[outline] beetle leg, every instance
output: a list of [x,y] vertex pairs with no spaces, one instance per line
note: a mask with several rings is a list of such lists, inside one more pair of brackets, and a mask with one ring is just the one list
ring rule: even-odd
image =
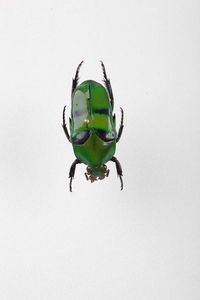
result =
[[73,93],[73,92],[76,87],[78,83],[79,77],[78,78],[80,68],[83,62],[82,60],[81,62],[78,66],[75,74],[75,78],[72,79],[72,89],[71,93]]
[[114,99],[111,85],[110,81],[111,80],[107,78],[107,76],[104,64],[101,60],[100,63],[101,61],[101,65],[103,70],[104,79],[103,80],[105,84],[108,91],[110,97],[112,110],[113,110],[114,104]]
[[117,173],[120,178],[121,184],[121,191],[123,188],[123,182],[122,178],[123,174],[121,166],[119,162],[116,157],[113,156],[110,160],[114,162],[115,162],[116,166]]
[[113,114],[113,121],[115,127],[116,125],[116,116],[117,115]]
[[119,141],[123,130],[124,124],[123,123],[124,117],[124,113],[122,108],[120,106],[121,112],[121,121],[120,126],[117,137],[116,142],[118,142]]
[[70,190],[71,193],[72,191],[72,181],[74,177],[75,173],[76,165],[82,162],[78,159],[76,159],[72,164],[70,168],[69,174],[70,182],[69,186]]
[[110,170],[108,169],[106,172],[106,175],[108,178]]
[[89,178],[86,172],[85,175],[85,176],[88,181],[89,179]]
[[65,112],[66,106],[64,106],[63,111],[63,122],[62,126],[66,136],[69,141],[70,142],[71,142],[69,133],[66,125],[65,116]]

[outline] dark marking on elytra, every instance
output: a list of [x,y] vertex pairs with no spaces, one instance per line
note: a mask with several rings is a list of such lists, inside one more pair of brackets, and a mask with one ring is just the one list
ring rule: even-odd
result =
[[109,109],[96,109],[95,108],[94,113],[101,114],[109,115]]
[[79,111],[74,111],[73,113],[73,117],[77,117],[88,114],[88,111],[86,110],[77,110]]

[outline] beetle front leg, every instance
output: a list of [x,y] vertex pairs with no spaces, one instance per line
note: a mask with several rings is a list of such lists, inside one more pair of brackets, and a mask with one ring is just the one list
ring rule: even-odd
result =
[[65,134],[67,138],[69,141],[70,142],[71,142],[69,133],[66,125],[65,118],[65,112],[66,106],[64,106],[63,111],[63,122],[62,126]]
[[72,191],[72,181],[74,177],[75,173],[76,165],[82,162],[78,159],[76,159],[72,164],[70,168],[69,174],[70,182],[69,186],[70,190],[71,193]]
[[119,141],[123,130],[124,124],[123,122],[124,118],[124,112],[122,108],[120,106],[121,112],[121,121],[120,126],[117,137],[116,142],[118,142]]
[[110,170],[108,169],[106,172],[106,177],[110,176],[109,175]]
[[113,156],[110,160],[114,162],[115,162],[116,166],[117,173],[120,178],[121,184],[121,190],[123,190],[123,182],[122,178],[123,174],[121,166],[119,162],[116,157]]

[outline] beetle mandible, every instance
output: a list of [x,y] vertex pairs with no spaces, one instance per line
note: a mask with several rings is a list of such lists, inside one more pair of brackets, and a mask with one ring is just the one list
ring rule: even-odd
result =
[[70,130],[70,135],[67,128],[65,118],[65,113],[66,105],[63,109],[63,122],[62,126],[67,138],[72,145],[76,159],[72,164],[69,173],[70,182],[69,187],[72,192],[72,181],[74,177],[77,164],[83,163],[87,166],[85,175],[87,180],[93,182],[99,179],[101,180],[109,176],[109,170],[105,164],[109,161],[115,162],[116,170],[121,182],[121,190],[123,189],[122,170],[121,166],[117,158],[114,156],[116,148],[116,144],[120,139],[124,125],[123,123],[124,115],[123,109],[121,107],[121,122],[118,132],[116,132],[116,121],[115,114],[113,114],[114,100],[110,81],[107,77],[105,66],[101,60],[101,64],[104,78],[103,80],[105,87],[94,80],[87,80],[78,85],[79,75],[79,70],[84,61],[81,61],[76,70],[75,76],[72,80],[71,101],[71,118],[69,118]]

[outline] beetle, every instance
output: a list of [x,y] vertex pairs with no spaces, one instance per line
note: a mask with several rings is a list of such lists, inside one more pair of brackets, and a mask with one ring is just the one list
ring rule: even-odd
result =
[[74,153],[76,157],[75,161],[72,164],[69,173],[70,182],[69,185],[70,192],[72,192],[72,181],[74,177],[77,164],[83,163],[87,166],[85,175],[86,179],[92,182],[103,179],[109,175],[109,171],[107,168],[106,163],[110,161],[114,162],[116,166],[116,170],[121,182],[121,190],[123,189],[122,168],[118,159],[114,156],[116,148],[116,144],[120,139],[124,125],[124,113],[121,107],[121,121],[118,133],[116,130],[116,121],[115,114],[113,114],[114,100],[111,84],[107,76],[105,67],[102,61],[101,62],[103,73],[103,80],[105,87],[101,84],[93,80],[87,80],[79,84],[79,70],[84,61],[81,61],[76,70],[75,76],[72,80],[71,101],[71,118],[69,118],[70,134],[67,128],[65,117],[66,106],[64,106],[62,118],[63,120],[62,126],[65,134],[70,143],[72,144]]

